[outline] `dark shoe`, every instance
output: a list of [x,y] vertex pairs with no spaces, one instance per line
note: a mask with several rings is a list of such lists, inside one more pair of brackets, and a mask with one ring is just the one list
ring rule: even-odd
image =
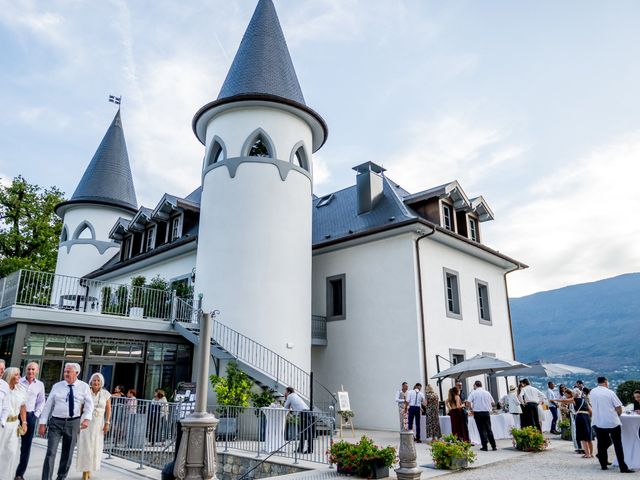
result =
[[492,449],[492,451],[497,451],[497,447],[495,446],[493,446]]
[[635,471],[636,470],[628,469],[626,470],[621,470],[620,473],[634,473]]
[[17,475],[14,480],[24,480],[23,476]]
[[608,467],[606,466],[601,466],[601,469],[604,470],[608,470]]
[[561,433],[561,432],[554,430],[550,432],[551,434],[560,435]]
[[420,439],[416,439],[415,442],[418,443],[422,443],[422,442]]
[[481,447],[480,450],[483,451],[488,451],[488,448],[486,447]]

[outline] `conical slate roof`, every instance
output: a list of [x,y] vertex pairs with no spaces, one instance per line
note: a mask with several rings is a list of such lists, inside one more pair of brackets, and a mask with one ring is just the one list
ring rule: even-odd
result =
[[58,205],[55,210],[70,204],[83,203],[93,203],[111,205],[131,210],[137,211],[137,202],[120,114],[119,109],[82,177],[71,199]]
[[195,114],[192,125],[196,137],[204,144],[206,123],[218,108],[237,102],[274,102],[282,105],[290,111],[296,112],[312,125],[313,133],[313,151],[319,149],[326,141],[328,130],[326,123],[320,115],[306,105],[295,71],[281,26],[272,0],[259,0],[219,94],[217,99],[205,105]]
[[272,95],[306,105],[286,43],[275,8],[271,0],[260,0],[256,8],[219,94],[218,100],[239,95],[264,94]]

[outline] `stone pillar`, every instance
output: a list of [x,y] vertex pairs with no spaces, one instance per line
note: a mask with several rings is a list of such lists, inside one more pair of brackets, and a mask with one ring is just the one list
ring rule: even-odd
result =
[[195,411],[182,420],[182,435],[174,468],[174,476],[180,480],[209,480],[215,478],[216,464],[216,455],[215,432],[218,422],[215,416],[206,412],[210,350],[209,346],[212,332],[212,323],[210,314],[200,314],[200,330],[199,367]]
[[420,479],[422,471],[417,465],[417,456],[414,442],[413,431],[401,431],[400,434],[399,462],[400,468],[396,469],[395,470],[398,480],[416,480]]

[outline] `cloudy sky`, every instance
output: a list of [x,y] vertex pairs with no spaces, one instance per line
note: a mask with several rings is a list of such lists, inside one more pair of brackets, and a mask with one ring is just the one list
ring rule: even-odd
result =
[[[636,218],[640,205],[640,62],[636,61],[640,42],[640,1],[567,1],[274,0],[307,103],[327,119],[330,139],[315,157],[315,193],[322,194],[354,184],[353,166],[368,160],[384,165],[388,176],[412,192],[457,179],[469,196],[483,195],[495,211],[496,221],[483,224],[485,243],[530,265],[527,271],[510,274],[510,293],[515,296],[640,270],[640,223]],[[19,174],[42,186],[57,185],[70,196],[113,116],[116,107],[106,101],[109,94],[123,95],[123,120],[139,203],[153,207],[165,191],[184,196],[198,185],[203,149],[190,130],[194,112],[217,95],[257,1],[251,0],[162,1],[144,2],[71,0],[59,1],[0,0],[0,177],[5,181]]]

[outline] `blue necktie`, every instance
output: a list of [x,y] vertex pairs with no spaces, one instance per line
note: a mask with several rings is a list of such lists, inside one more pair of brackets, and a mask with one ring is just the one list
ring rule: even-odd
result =
[[73,385],[68,385],[69,389],[70,389],[68,397],[68,404],[69,418],[73,418],[74,416],[74,398]]

